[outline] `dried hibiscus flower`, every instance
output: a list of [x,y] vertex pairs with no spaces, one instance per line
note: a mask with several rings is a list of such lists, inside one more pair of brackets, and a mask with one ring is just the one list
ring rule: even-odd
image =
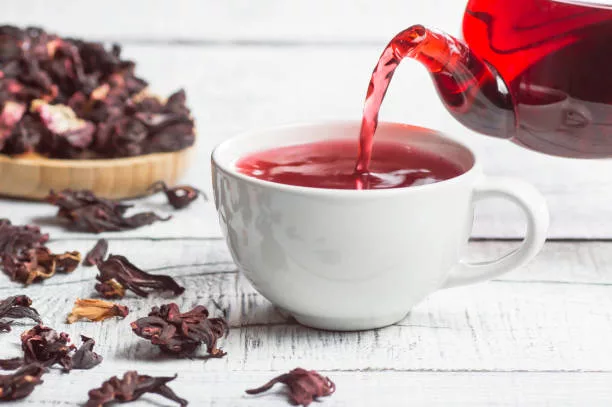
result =
[[24,363],[37,363],[44,366],[51,366],[58,363],[66,371],[73,369],[88,369],[100,363],[103,360],[101,356],[93,352],[94,343],[93,339],[82,336],[83,345],[77,350],[76,346],[70,343],[70,338],[68,334],[64,332],[60,333],[50,328],[39,325],[21,334],[22,349],[24,352]]
[[70,324],[82,319],[87,319],[96,322],[115,317],[125,318],[129,312],[128,308],[125,306],[98,299],[77,299],[71,312],[68,316],[66,322]]
[[37,364],[30,364],[22,367],[14,373],[6,375],[0,375],[0,400],[7,401],[12,400],[16,400],[24,398],[31,394],[35,387],[43,382],[40,377],[48,371],[45,368]]
[[[28,318],[38,323],[42,322],[39,314],[36,309],[31,307],[32,302],[30,298],[24,295],[19,295],[17,296],[12,296],[0,301],[0,332],[9,332],[11,329],[10,323],[15,319]],[[9,318],[9,322],[5,320]]]
[[139,374],[135,371],[127,371],[121,380],[116,375],[104,382],[100,388],[93,389],[89,391],[89,399],[84,407],[101,407],[114,401],[121,402],[128,402],[136,400],[146,393],[154,393],[162,396],[177,403],[182,407],[187,406],[188,402],[184,399],[177,396],[171,388],[166,384],[173,380],[178,376],[170,377],[153,377]]
[[56,216],[70,221],[73,227],[87,232],[98,233],[105,231],[118,231],[132,229],[151,224],[157,221],[166,221],[171,217],[163,218],[152,212],[145,212],[126,217],[125,213],[132,205],[122,203],[114,200],[99,198],[93,192],[86,190],[79,190],[75,191],[68,189],[59,192],[52,191],[44,200],[60,208]]
[[87,254],[83,262],[83,264],[87,266],[91,266],[95,265],[104,260],[106,256],[108,249],[108,241],[105,239],[99,239],[91,250]]
[[76,351],[72,357],[72,368],[77,369],[90,369],[96,366],[102,362],[103,358],[98,354],[93,351],[95,345],[95,341],[91,338],[81,335],[82,344]]
[[258,394],[266,391],[270,389],[277,383],[282,383],[288,386],[290,391],[289,397],[292,402],[297,405],[301,405],[305,407],[309,405],[316,399],[320,397],[329,396],[335,392],[335,385],[328,377],[324,377],[314,370],[309,371],[301,368],[296,368],[287,373],[274,378],[264,385],[258,388],[246,390],[247,394]]
[[177,304],[171,303],[157,307],[153,307],[148,316],[139,319],[131,323],[132,330],[136,335],[149,340],[154,344],[159,346],[163,351],[181,356],[190,356],[204,343],[207,347],[208,357],[218,358],[227,354],[217,347],[217,341],[227,333],[228,323],[222,318],[208,318],[209,313],[205,306],[198,305],[189,312],[181,313]]
[[157,181],[149,187],[149,191],[154,192],[164,191],[170,205],[176,209],[181,209],[187,207],[201,195],[206,199],[205,193],[193,187],[184,185],[185,186],[177,186],[170,188],[162,181]]
[[49,238],[48,234],[42,234],[38,227],[29,225],[21,226],[12,225],[8,219],[0,219],[0,258],[3,271],[13,280],[21,282],[27,285],[37,280],[49,278],[57,272],[69,273],[75,270],[80,261],[80,254],[76,252],[67,252],[60,255],[51,253],[45,245]]
[[37,326],[21,334],[22,349],[24,352],[24,361],[26,364],[33,363],[38,363],[44,366],[51,366],[56,363],[61,365],[67,371],[71,370],[72,364],[70,353],[75,350],[75,346],[70,344],[70,339],[68,333],[60,333],[48,327],[37,325]]
[[165,275],[156,275],[150,274],[138,268],[130,262],[124,256],[116,255],[110,255],[106,260],[97,264],[100,273],[95,277],[99,282],[95,287],[96,291],[103,297],[108,298],[123,298],[126,290],[131,290],[137,295],[143,297],[147,297],[149,293],[154,291],[169,292],[175,295],[181,295],[184,291],[184,287],[180,286],[172,277]]

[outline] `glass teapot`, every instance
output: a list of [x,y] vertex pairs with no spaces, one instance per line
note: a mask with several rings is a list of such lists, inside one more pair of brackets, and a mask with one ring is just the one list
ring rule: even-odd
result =
[[397,35],[396,39],[403,38],[405,54],[399,57],[411,57],[423,63],[429,70],[443,103],[452,115],[465,126],[480,133],[510,140],[530,149],[551,155],[580,158],[595,158],[612,157],[612,0],[470,0],[463,21],[463,42],[443,33],[416,25]]

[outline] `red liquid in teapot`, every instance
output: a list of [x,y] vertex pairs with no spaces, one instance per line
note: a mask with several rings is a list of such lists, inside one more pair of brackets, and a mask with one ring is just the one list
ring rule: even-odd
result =
[[515,136],[520,143],[547,153],[573,157],[608,157],[612,152],[612,32],[612,9],[576,4],[581,2],[542,0],[471,0],[468,6],[463,25],[464,37],[475,54],[494,67],[507,84],[513,97],[518,123]]
[[399,143],[386,141],[379,141],[375,144],[368,173],[358,174],[354,171],[357,152],[357,143],[353,140],[336,140],[281,147],[254,153],[239,159],[236,165],[239,172],[260,179],[277,183],[298,186],[333,189],[384,189],[408,187],[433,183],[455,177],[464,172],[459,166],[441,156]]
[[587,158],[612,157],[612,35],[612,8],[594,7],[578,2],[546,0],[470,0],[463,22],[463,35],[469,47],[447,35],[416,26],[398,34],[384,50],[373,73],[366,98],[360,140],[360,154],[356,171],[367,171],[379,109],[396,67],[405,58],[415,59],[425,65],[431,74],[441,99],[451,114],[465,126],[480,133],[510,139],[526,147],[552,155]]

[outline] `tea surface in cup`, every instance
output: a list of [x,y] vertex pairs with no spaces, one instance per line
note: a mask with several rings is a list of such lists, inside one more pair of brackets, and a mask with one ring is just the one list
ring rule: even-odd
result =
[[333,189],[381,189],[400,188],[434,183],[456,177],[464,172],[459,165],[440,155],[398,142],[381,140],[375,144],[368,172],[361,174],[355,173],[355,159],[358,147],[354,140],[339,139],[287,146],[251,153],[239,159],[236,165],[239,172],[260,179],[282,184],[307,187]]

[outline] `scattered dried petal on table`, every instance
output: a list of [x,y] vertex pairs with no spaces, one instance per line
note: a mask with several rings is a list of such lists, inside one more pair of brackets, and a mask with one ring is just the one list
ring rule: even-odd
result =
[[4,359],[0,359],[0,369],[5,370],[13,370],[17,369],[22,366],[24,362],[23,358],[19,357],[14,357],[12,358]]
[[71,312],[68,316],[66,322],[70,324],[82,319],[87,319],[94,322],[116,317],[125,318],[129,312],[128,308],[125,306],[98,299],[77,299]]
[[94,340],[85,336],[81,336],[83,343],[78,350],[75,345],[70,343],[70,338],[68,334],[63,332],[59,333],[51,328],[38,325],[37,326],[21,334],[22,349],[24,353],[24,358],[19,358],[7,359],[0,361],[0,367],[6,365],[5,369],[13,368],[19,364],[28,364],[35,363],[45,367],[49,367],[58,364],[62,367],[64,371],[69,371],[73,369],[89,369],[99,364],[102,360],[101,356],[92,351],[95,344]]
[[7,219],[0,219],[0,257],[2,269],[12,280],[21,282],[27,285],[37,280],[49,278],[57,272],[73,272],[80,262],[80,254],[76,252],[69,252],[59,255],[51,253],[45,245],[49,238],[48,234],[42,234],[37,226],[28,225],[22,226],[15,226]]
[[81,339],[83,343],[77,350],[72,357],[72,367],[75,369],[90,369],[96,366],[102,362],[103,358],[98,354],[92,351],[95,345],[95,341],[91,338],[81,335]]
[[14,373],[6,375],[0,375],[0,400],[4,400],[4,401],[21,399],[31,394],[35,387],[43,382],[40,377],[48,371],[45,368],[37,364],[30,364],[25,366],[24,366]]
[[[42,323],[39,313],[31,306],[32,302],[30,298],[24,295],[20,295],[16,296],[12,296],[0,301],[0,332],[4,331],[7,332],[11,330],[10,323],[15,319],[19,319],[28,318],[38,323]],[[9,318],[9,322],[5,320]]]
[[205,193],[193,187],[184,185],[180,186],[176,186],[172,188],[168,188],[164,181],[157,181],[149,187],[149,191],[156,192],[163,191],[167,197],[169,204],[173,206],[176,209],[181,209],[187,207],[201,195],[206,199]]
[[178,376],[170,377],[153,377],[145,375],[140,375],[135,371],[127,371],[121,380],[116,375],[104,382],[100,388],[93,389],[89,391],[89,399],[84,407],[101,407],[113,401],[122,402],[127,402],[136,400],[146,393],[154,393],[162,396],[177,403],[182,407],[187,406],[188,402],[184,399],[177,396],[167,384]]
[[108,249],[108,241],[105,239],[99,239],[91,250],[87,254],[83,262],[83,264],[87,266],[91,266],[95,265],[104,260],[106,256]]
[[33,328],[21,334],[22,348],[24,352],[24,359],[25,363],[38,363],[44,366],[51,366],[57,363],[67,371],[72,370],[72,360],[70,353],[76,349],[75,345],[70,344],[70,339],[67,333],[60,333],[48,327],[38,325]]
[[100,273],[95,277],[100,283],[96,284],[95,288],[104,298],[122,298],[125,294],[125,290],[131,290],[137,295],[143,297],[147,297],[149,293],[156,291],[161,292],[170,292],[175,295],[179,295],[184,292],[184,288],[177,283],[172,277],[165,275],[156,275],[150,274],[138,268],[130,262],[124,256],[116,255],[110,255],[106,260],[97,264]]
[[51,191],[45,199],[47,202],[60,207],[56,217],[68,220],[72,227],[86,232],[97,233],[108,231],[118,231],[132,229],[151,224],[157,221],[166,221],[171,217],[163,218],[152,212],[145,212],[126,217],[125,213],[132,205],[113,200],[97,197],[93,192],[86,190],[74,190],[67,189],[60,192]]
[[131,323],[132,330],[136,335],[149,340],[166,352],[175,354],[182,357],[191,356],[202,344],[206,344],[208,353],[207,357],[219,358],[227,354],[217,347],[217,341],[227,333],[228,325],[224,318],[208,318],[209,313],[205,306],[198,305],[189,312],[181,313],[177,304],[171,303],[158,307],[153,307],[148,316],[139,319]]
[[259,388],[246,390],[247,394],[258,394],[266,391],[270,389],[277,383],[282,383],[288,386],[290,391],[289,397],[293,403],[306,407],[319,397],[330,396],[335,390],[335,385],[328,377],[324,377],[314,370],[309,371],[301,368],[296,368],[285,374],[278,376]]

